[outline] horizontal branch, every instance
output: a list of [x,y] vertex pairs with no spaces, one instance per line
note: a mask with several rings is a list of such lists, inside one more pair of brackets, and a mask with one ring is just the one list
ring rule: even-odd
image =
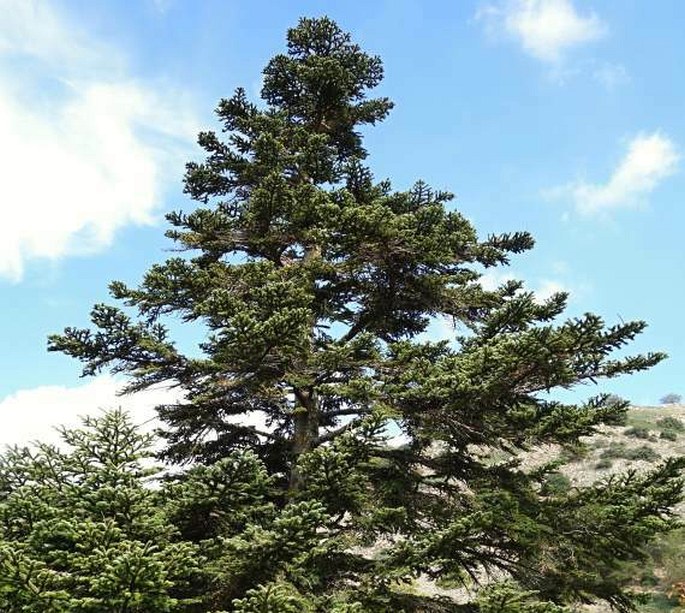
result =
[[348,408],[344,409],[340,409],[327,412],[322,414],[323,417],[337,417],[351,415],[366,415],[370,413],[370,409],[352,408]]
[[314,442],[314,446],[317,446],[329,441],[341,435],[350,430],[359,424],[361,420],[352,420],[346,424],[334,430],[325,433],[319,436]]

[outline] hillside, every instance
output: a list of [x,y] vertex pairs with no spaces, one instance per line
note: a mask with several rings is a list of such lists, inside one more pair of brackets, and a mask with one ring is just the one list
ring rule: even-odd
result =
[[[528,469],[548,462],[555,457],[561,457],[567,462],[547,483],[547,488],[566,490],[575,486],[586,486],[598,480],[631,470],[645,470],[663,458],[685,454],[685,404],[678,405],[633,407],[628,411],[626,425],[612,427],[604,426],[596,436],[583,438],[583,447],[573,451],[564,450],[557,446],[545,446],[525,455],[523,465]],[[635,590],[644,594],[646,601],[638,610],[642,613],[683,613],[685,606],[680,607],[677,596],[672,593],[674,584],[685,581],[685,527],[655,542],[649,551],[650,557],[645,563],[632,565],[623,569],[622,575],[630,580]],[[444,595],[458,602],[468,602],[474,595],[469,589],[440,582],[436,583],[420,578],[413,587],[419,592]],[[583,608],[588,613],[608,613],[612,610],[606,605],[594,605]],[[496,574],[492,576],[483,575],[481,580],[485,583],[505,575]],[[492,456],[493,462],[504,461],[509,457],[504,454]],[[685,501],[679,510],[685,520]],[[685,604],[685,582],[682,599]]]
[[[562,487],[585,485],[596,480],[631,469],[644,470],[662,458],[685,454],[685,404],[652,407],[636,407],[629,409],[626,426],[602,428],[601,433],[585,440],[586,448],[575,455],[569,454],[569,462],[561,471],[563,475],[552,481],[551,486]],[[651,558],[647,563],[624,569],[627,577],[631,577],[637,590],[644,592],[649,601],[639,609],[647,613],[685,610],[679,607],[677,596],[669,595],[674,584],[685,581],[685,527],[657,541],[650,549]],[[528,459],[532,462],[547,461],[553,449],[539,450]],[[596,612],[610,610],[598,606],[588,608]],[[679,508],[685,519],[685,502]]]

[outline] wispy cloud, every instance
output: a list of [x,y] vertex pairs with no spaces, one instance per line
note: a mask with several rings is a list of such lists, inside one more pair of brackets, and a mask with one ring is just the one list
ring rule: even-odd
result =
[[110,244],[116,231],[127,224],[151,224],[171,171],[177,178],[185,148],[191,143],[197,126],[181,93],[165,85],[141,84],[127,72],[123,52],[92,39],[77,25],[55,11],[49,3],[30,0],[0,0],[0,136],[0,207],[4,219],[0,233],[0,276],[13,280],[21,279],[27,261],[37,257],[55,259],[69,254],[95,252]]
[[163,14],[167,12],[172,4],[173,0],[149,0],[154,8],[158,13]]
[[475,17],[484,24],[489,34],[497,36],[503,34],[518,41],[526,53],[543,62],[551,64],[558,64],[570,49],[601,38],[607,31],[607,27],[594,12],[582,14],[577,10],[571,0],[505,0],[501,2],[482,6]]
[[585,181],[578,181],[547,191],[548,195],[556,198],[563,197],[571,199],[579,213],[586,215],[606,214],[611,211],[624,208],[632,208],[643,203],[645,198],[665,179],[676,172],[680,156],[677,147],[671,139],[659,132],[648,134],[639,134],[628,143],[627,151],[605,183],[589,183]]
[[615,90],[620,86],[630,82],[630,76],[626,68],[622,64],[603,62],[596,66],[592,73],[593,78],[607,90],[611,91]]

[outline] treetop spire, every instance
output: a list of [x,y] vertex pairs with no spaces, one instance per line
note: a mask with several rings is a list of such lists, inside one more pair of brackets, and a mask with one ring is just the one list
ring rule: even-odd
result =
[[271,107],[286,114],[292,121],[317,133],[326,134],[337,149],[339,157],[365,157],[365,152],[361,145],[361,139],[355,128],[367,124],[374,124],[386,117],[393,105],[387,98],[367,99],[367,92],[377,86],[383,78],[383,66],[380,58],[363,52],[360,47],[352,42],[350,34],[344,31],[331,19],[325,17],[318,19],[302,18],[297,27],[288,30],[288,53],[276,55],[268,64],[263,73],[264,82],[261,96]]

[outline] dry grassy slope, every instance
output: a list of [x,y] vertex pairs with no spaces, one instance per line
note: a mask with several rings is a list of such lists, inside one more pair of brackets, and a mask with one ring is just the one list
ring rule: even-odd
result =
[[[628,413],[628,420],[626,426],[603,427],[598,435],[583,439],[587,446],[587,455],[569,462],[562,470],[571,480],[574,485],[587,485],[601,478],[633,468],[642,469],[649,468],[657,458],[651,461],[625,458],[604,458],[611,462],[611,466],[602,468],[600,462],[610,449],[622,444],[629,451],[645,446],[651,449],[661,458],[685,454],[685,404],[653,407],[632,407]],[[544,463],[560,451],[551,447],[547,447],[528,454],[525,463],[530,466]],[[668,417],[677,419],[682,425],[682,432],[661,426],[660,421]],[[647,429],[649,438],[641,438],[630,434],[631,430],[636,428]],[[675,442],[661,437],[662,430],[671,430],[676,436]]]

